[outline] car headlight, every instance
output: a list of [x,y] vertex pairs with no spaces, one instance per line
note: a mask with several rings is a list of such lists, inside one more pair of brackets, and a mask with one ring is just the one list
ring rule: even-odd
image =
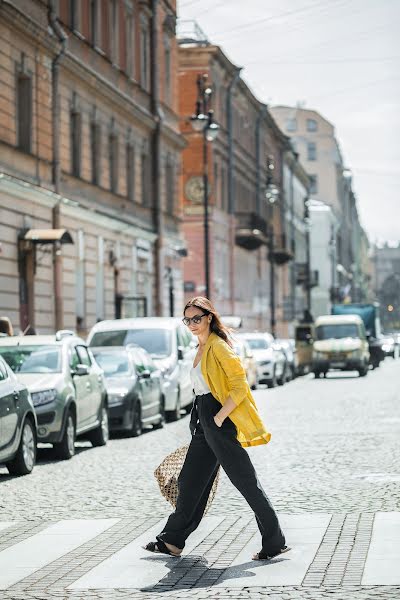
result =
[[128,390],[118,390],[108,394],[108,402],[109,406],[115,405],[122,404],[126,395],[128,394]]
[[55,401],[57,397],[57,390],[53,389],[50,389],[42,391],[36,392],[31,393],[32,400],[34,406],[39,406]]

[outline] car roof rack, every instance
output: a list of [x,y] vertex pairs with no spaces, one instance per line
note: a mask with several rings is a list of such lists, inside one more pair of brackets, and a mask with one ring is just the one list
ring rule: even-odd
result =
[[61,341],[63,338],[76,335],[75,334],[74,331],[65,329],[61,330],[58,330],[56,333],[55,337],[56,341]]

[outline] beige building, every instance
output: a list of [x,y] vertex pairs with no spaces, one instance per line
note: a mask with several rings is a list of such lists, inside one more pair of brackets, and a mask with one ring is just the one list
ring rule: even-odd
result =
[[170,315],[171,288],[174,295],[174,312],[179,313],[183,302],[182,254],[184,242],[180,234],[179,176],[183,143],[179,127],[176,69],[175,2],[122,0],[111,3],[82,1],[71,3],[66,0],[44,3],[39,0],[0,2],[0,76],[1,98],[0,127],[0,314],[9,314],[16,329],[24,330],[30,323],[42,334],[64,327],[86,332],[97,320],[142,314]]

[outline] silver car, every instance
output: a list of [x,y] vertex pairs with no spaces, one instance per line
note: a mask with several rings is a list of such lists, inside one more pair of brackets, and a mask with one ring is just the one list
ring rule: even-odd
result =
[[125,319],[108,320],[97,323],[91,330],[88,337],[89,347],[106,346],[126,346],[130,344],[137,344],[143,348],[149,353],[158,369],[163,373],[163,393],[165,400],[165,409],[167,420],[174,421],[180,418],[182,407],[188,412],[192,407],[193,393],[190,372],[195,355],[194,338],[190,332],[183,324],[179,318],[165,317],[145,317]]
[[59,459],[70,459],[75,453],[75,438],[80,436],[90,440],[93,446],[105,445],[109,438],[107,397],[103,372],[94,360],[84,341],[71,332],[62,331],[54,335],[17,336],[0,338],[0,354],[12,369],[21,383],[25,384],[30,391],[38,423],[38,442],[52,443]]
[[257,363],[258,377],[258,382],[266,384],[270,387],[274,387],[278,384],[284,383],[285,371],[285,358],[283,353],[275,344],[273,336],[268,333],[261,333],[255,332],[253,333],[237,333],[236,335],[239,339],[244,338],[250,347]]

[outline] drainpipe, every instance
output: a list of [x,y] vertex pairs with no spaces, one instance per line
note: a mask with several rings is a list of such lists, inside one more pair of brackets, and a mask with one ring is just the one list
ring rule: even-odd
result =
[[293,152],[294,160],[290,167],[290,249],[293,254],[293,259],[289,264],[290,272],[291,304],[292,319],[293,326],[296,315],[296,277],[295,266],[296,262],[295,255],[295,232],[294,221],[295,215],[294,192],[294,172],[297,166],[297,162],[299,156],[297,152]]
[[157,25],[159,0],[152,0],[151,37],[151,100],[152,112],[155,124],[152,140],[153,198],[153,222],[156,235],[155,248],[156,304],[156,315],[163,316],[164,312],[163,291],[164,259],[163,253],[164,243],[164,217],[161,204],[161,186],[160,182],[161,170],[161,135],[163,118],[163,114],[160,108],[159,85],[159,80],[160,74],[158,56],[158,32]]
[[234,89],[239,79],[242,68],[237,68],[229,85],[227,91],[227,106],[226,104],[227,120],[228,146],[228,212],[230,216],[231,228],[231,246],[232,250],[230,253],[230,279],[231,301],[231,313],[235,315],[235,290],[234,267],[235,232],[232,228],[232,214],[234,214],[234,194],[233,171],[234,164],[233,147],[232,97]]
[[[261,152],[261,134],[262,124],[268,109],[267,105],[261,103],[260,108],[257,116],[255,129],[256,159],[256,213],[262,217],[263,212],[262,183],[263,178],[262,175]],[[262,279],[262,256],[260,250],[258,252],[258,260],[259,278]],[[258,326],[262,329],[262,308],[260,311],[259,322]],[[260,290],[262,289],[260,284]]]
[[[52,181],[56,194],[60,194],[60,178],[61,173],[60,164],[60,116],[59,79],[60,63],[66,51],[67,36],[61,27],[57,19],[54,1],[49,0],[48,5],[48,18],[49,26],[57,37],[60,43],[60,47],[52,62],[52,152],[53,156],[52,173]],[[59,245],[55,244],[53,250],[53,268],[55,323],[55,330],[63,329],[63,307],[62,284],[62,259]],[[60,201],[58,200],[53,208],[52,225],[54,229],[60,229]]]

